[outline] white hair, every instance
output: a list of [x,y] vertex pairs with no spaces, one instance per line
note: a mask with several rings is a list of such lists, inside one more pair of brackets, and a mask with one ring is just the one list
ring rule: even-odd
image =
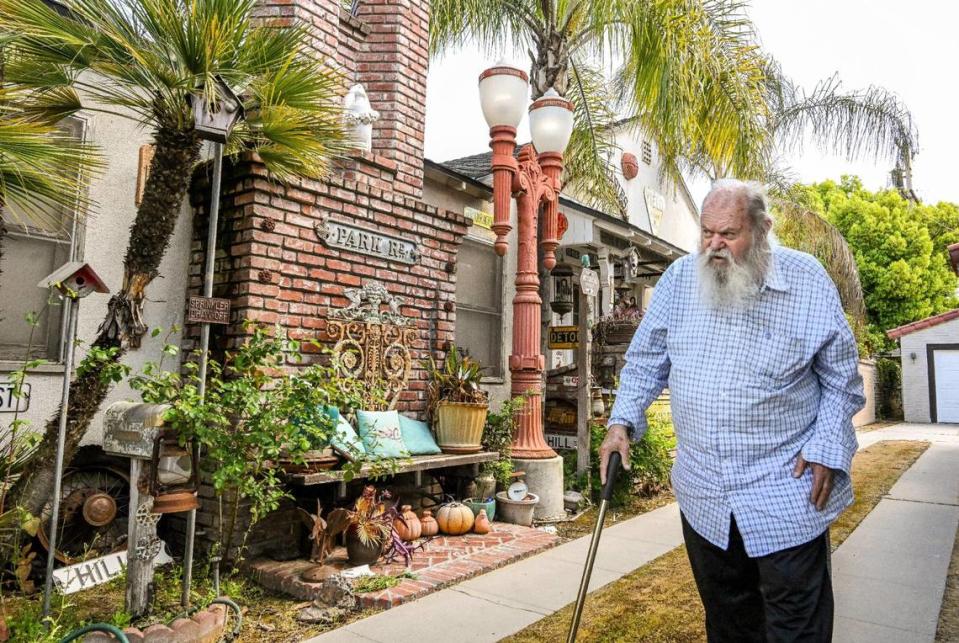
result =
[[768,211],[766,191],[763,185],[755,181],[744,181],[737,179],[725,178],[714,181],[709,192],[704,199],[701,210],[705,208],[707,202],[717,194],[726,193],[741,193],[746,200],[746,211],[754,234],[764,230],[767,222],[771,223],[772,219]]

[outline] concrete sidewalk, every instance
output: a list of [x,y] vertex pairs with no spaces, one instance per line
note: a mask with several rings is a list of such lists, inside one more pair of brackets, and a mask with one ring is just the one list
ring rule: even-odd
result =
[[[934,443],[836,553],[833,562],[837,597],[836,641],[931,641],[934,635],[959,509],[959,426],[925,425],[899,425],[859,435],[862,448],[889,439],[928,440]],[[574,602],[590,542],[587,536],[492,572],[311,639],[319,643],[416,641],[424,643],[460,640],[475,642],[497,641]],[[605,529],[591,579],[590,591],[614,581],[683,543],[678,508],[675,503]]]
[[860,435],[860,441],[863,447],[881,440],[906,439],[928,439],[933,443],[833,555],[833,578],[836,601],[835,641],[846,643],[899,643],[930,642],[934,640],[953,545],[959,523],[959,426],[898,425],[887,429]]

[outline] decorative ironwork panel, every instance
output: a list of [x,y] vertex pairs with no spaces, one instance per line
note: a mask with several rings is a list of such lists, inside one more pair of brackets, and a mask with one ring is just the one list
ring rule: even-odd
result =
[[327,333],[334,343],[333,352],[334,364],[342,376],[362,381],[372,387],[377,386],[384,387],[390,408],[394,408],[402,391],[407,387],[412,369],[412,349],[418,333],[411,320],[400,313],[403,298],[390,294],[382,284],[371,280],[360,289],[346,289],[345,294],[351,303],[345,308],[332,311],[327,324]]

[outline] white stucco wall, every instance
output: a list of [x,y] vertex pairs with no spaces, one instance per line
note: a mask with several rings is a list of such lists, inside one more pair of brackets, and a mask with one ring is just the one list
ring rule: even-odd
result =
[[[81,113],[87,140],[100,147],[107,163],[104,171],[91,182],[89,196],[96,205],[87,216],[80,246],[80,258],[90,263],[114,293],[121,287],[123,272],[123,259],[136,210],[134,202],[137,175],[139,147],[150,140],[149,132],[139,128],[135,122],[110,115]],[[182,325],[189,259],[191,228],[190,208],[185,204],[160,270],[160,276],[148,287],[144,318],[150,326],[167,329],[175,324]],[[31,397],[29,410],[20,416],[31,422],[34,429],[41,430],[59,405],[62,385],[63,366],[50,364],[30,375]],[[91,342],[105,314],[109,296],[96,294],[81,300],[77,334],[81,341]],[[124,384],[114,387],[91,427],[83,443],[98,443],[102,434],[102,410],[113,401],[140,398]],[[139,350],[129,352],[124,361],[136,371],[147,361],[160,360],[162,343],[147,337]],[[10,362],[0,362],[0,379],[4,379],[12,366]],[[75,362],[81,360],[86,351],[82,345],[75,354]],[[16,266],[4,265],[5,273],[16,274]],[[8,422],[13,415],[1,414],[0,422]],[[169,356],[165,363],[176,369]],[[18,320],[6,320],[1,323],[14,323]]]
[[[902,371],[902,388],[904,419],[908,422],[922,423],[931,421],[927,352],[926,345],[931,344],[959,344],[959,318],[911,333],[900,338]],[[915,359],[911,358],[914,353]]]
[[[644,164],[642,151],[643,137],[641,133],[623,130],[616,135],[616,143],[621,149],[616,152],[613,163],[617,171],[616,176],[627,197],[628,218],[631,223],[688,252],[696,251],[700,232],[697,206],[691,199],[684,187],[677,184],[671,185],[660,177],[660,167],[658,151],[652,142],[652,164]],[[664,198],[665,209],[658,227],[652,222],[647,205],[646,192],[647,188],[654,190]],[[637,176],[627,181],[622,173],[621,158],[623,153],[633,153],[638,160],[639,170]]]

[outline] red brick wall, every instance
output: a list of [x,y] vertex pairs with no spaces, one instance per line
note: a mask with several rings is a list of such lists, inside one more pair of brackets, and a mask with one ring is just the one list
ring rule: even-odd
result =
[[417,199],[422,196],[425,119],[426,83],[429,58],[429,2],[425,0],[361,0],[356,17],[341,8],[337,0],[262,0],[257,14],[270,24],[284,25],[303,24],[310,26],[312,50],[321,58],[344,73],[343,93],[353,83],[363,83],[372,106],[381,116],[373,128],[373,154],[395,163],[395,190]]
[[[402,396],[398,409],[419,415],[425,408],[426,373],[418,365],[432,350],[442,351],[453,338],[455,323],[455,273],[450,267],[469,224],[462,215],[432,207],[402,194],[343,177],[353,172],[342,172],[323,182],[305,179],[287,187],[270,180],[264,167],[252,155],[225,169],[214,296],[231,299],[233,326],[215,329],[211,346],[220,351],[231,346],[243,335],[242,320],[249,319],[282,326],[299,337],[326,340],[326,320],[331,309],[348,305],[343,289],[360,287],[369,280],[381,281],[391,293],[405,298],[401,312],[414,320],[419,335],[413,353],[415,370],[408,389]],[[421,255],[411,266],[325,246],[313,226],[327,217],[331,220],[366,228],[417,243]],[[209,187],[203,171],[194,183],[195,222],[191,274],[191,294],[199,294],[202,283],[203,245],[206,233],[206,204]],[[354,164],[367,167],[372,164],[359,158]],[[184,348],[188,350],[195,345],[189,341]],[[190,337],[198,336],[193,328]]]

